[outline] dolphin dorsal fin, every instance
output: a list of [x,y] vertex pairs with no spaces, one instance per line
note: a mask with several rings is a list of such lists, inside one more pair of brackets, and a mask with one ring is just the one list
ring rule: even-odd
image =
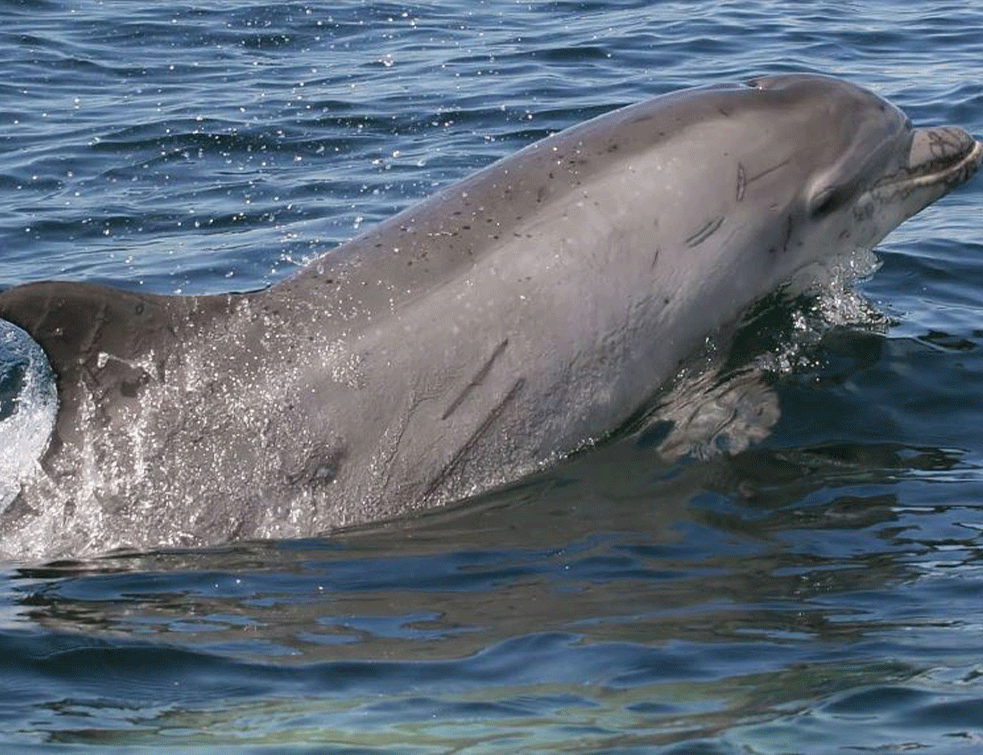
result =
[[164,296],[129,291],[95,284],[68,282],[44,282],[23,285],[0,293],[0,317],[22,328],[42,347],[56,376],[60,406],[57,434],[73,434],[77,429],[65,424],[77,416],[83,388],[96,400],[112,391],[136,401],[143,386],[154,380],[164,381],[166,361],[178,351],[181,339],[232,309],[236,295],[210,296]]
[[23,285],[0,294],[0,317],[17,325],[27,332],[42,346],[57,374],[70,373],[99,353],[107,344],[119,357],[133,357],[144,352],[149,343],[171,329],[171,307],[167,297],[142,294],[93,284],[65,282],[46,282]]

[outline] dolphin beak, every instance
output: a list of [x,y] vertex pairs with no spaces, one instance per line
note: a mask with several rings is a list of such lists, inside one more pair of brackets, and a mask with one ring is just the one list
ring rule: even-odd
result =
[[910,217],[935,200],[966,181],[976,173],[983,158],[983,144],[976,141],[968,132],[958,127],[946,127],[918,128],[913,131],[907,159],[897,171],[878,180],[871,189],[873,196],[885,201],[899,200],[905,204],[905,217]]
[[901,182],[913,188],[941,183],[947,191],[964,182],[976,172],[983,157],[983,145],[960,127],[946,126],[947,127],[920,128],[914,131],[907,166],[907,180]]

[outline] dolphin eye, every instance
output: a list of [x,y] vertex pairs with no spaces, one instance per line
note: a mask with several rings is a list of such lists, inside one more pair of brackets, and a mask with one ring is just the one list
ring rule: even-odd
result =
[[810,199],[809,204],[809,213],[812,218],[817,219],[826,216],[838,208],[842,205],[847,194],[843,187],[832,186],[823,190]]

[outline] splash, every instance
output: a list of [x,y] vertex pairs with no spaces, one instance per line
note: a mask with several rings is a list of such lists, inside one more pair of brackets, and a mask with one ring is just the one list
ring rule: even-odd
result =
[[0,320],[0,511],[4,510],[19,492],[21,483],[37,469],[53,430],[58,406],[55,378],[45,355],[40,347],[27,333],[10,323]]
[[880,266],[880,260],[871,250],[855,250],[803,269],[779,294],[786,304],[783,310],[790,319],[788,327],[781,330],[785,335],[753,360],[757,368],[769,373],[787,374],[799,369],[816,368],[815,352],[823,337],[833,328],[852,328],[881,332],[885,332],[890,322],[878,308],[854,287],[857,282],[872,275]]

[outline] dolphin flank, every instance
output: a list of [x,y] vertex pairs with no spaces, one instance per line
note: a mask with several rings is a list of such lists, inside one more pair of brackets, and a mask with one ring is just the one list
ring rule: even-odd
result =
[[10,558],[77,556],[114,549],[208,545],[239,538],[298,537],[432,508],[516,479],[602,437],[631,417],[711,335],[810,263],[857,249],[870,249],[897,225],[969,178],[979,167],[983,146],[957,127],[914,128],[901,110],[866,90],[832,78],[784,74],[717,88],[681,91],[609,113],[542,140],[448,188],[312,262],[298,274],[261,292],[207,296],[158,296],[81,283],[47,282],[18,286],[0,294],[0,316],[22,328],[41,345],[57,377],[58,415],[44,455],[0,514],[0,556]]

